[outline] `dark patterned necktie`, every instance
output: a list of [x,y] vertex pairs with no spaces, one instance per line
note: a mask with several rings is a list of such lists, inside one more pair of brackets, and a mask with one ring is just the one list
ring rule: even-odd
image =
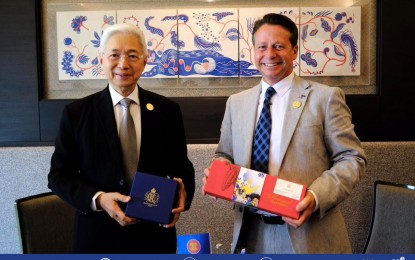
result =
[[124,98],[119,102],[125,109],[123,118],[122,118],[119,131],[119,136],[122,150],[125,169],[128,183],[131,185],[136,171],[137,169],[138,159],[137,144],[137,140],[134,122],[130,113],[130,105],[132,100]]
[[269,156],[270,142],[271,130],[272,122],[270,110],[270,102],[271,98],[276,92],[273,87],[269,87],[266,91],[262,110],[255,132],[253,146],[252,159],[251,168],[264,173],[268,173]]

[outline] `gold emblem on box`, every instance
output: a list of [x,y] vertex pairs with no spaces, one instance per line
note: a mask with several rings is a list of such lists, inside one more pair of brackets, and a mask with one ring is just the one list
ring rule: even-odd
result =
[[155,188],[152,188],[151,191],[147,191],[145,195],[144,202],[148,207],[157,207],[158,202],[160,197],[161,196],[157,193]]

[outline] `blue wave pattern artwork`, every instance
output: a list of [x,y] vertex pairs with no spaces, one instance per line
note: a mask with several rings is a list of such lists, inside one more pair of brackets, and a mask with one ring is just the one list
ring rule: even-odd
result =
[[[143,77],[150,78],[160,74],[168,76],[175,75],[178,70],[180,75],[186,76],[198,74],[199,75],[207,75],[220,77],[227,76],[239,76],[239,62],[228,58],[213,50],[178,51],[173,49],[165,51],[160,57],[156,53],[152,53],[153,57],[148,64],[154,66],[151,70],[143,73]],[[245,69],[245,76],[251,76],[259,71],[255,69]],[[247,68],[251,65],[247,61],[240,64],[246,68]],[[180,57],[177,61],[176,57]]]
[[[147,78],[170,77],[246,77],[259,76],[260,72],[255,68],[253,56],[252,33],[256,14],[239,19],[237,7],[222,11],[215,11],[204,9],[195,9],[190,12],[180,13],[180,10],[169,10],[166,15],[155,12],[151,14],[120,17],[116,15],[102,14],[99,19],[85,12],[73,12],[72,18],[66,21],[66,25],[57,29],[67,34],[60,38],[61,44],[64,48],[60,50],[59,59],[59,73],[65,74],[67,79],[80,79],[103,78],[103,71],[98,60],[98,49],[100,45],[100,38],[104,28],[117,22],[128,22],[137,26],[145,33],[149,55],[146,68],[142,77]],[[289,10],[278,12],[289,17],[299,25],[300,32],[299,45],[299,62],[295,61],[294,66],[301,75],[311,76],[332,75],[360,75],[360,35],[356,35],[356,31],[352,26],[360,23],[360,8],[359,16],[355,17],[352,8],[345,8],[343,12],[335,8],[302,8],[302,12]],[[229,55],[229,49],[237,50],[236,55]],[[81,42],[78,36],[84,36],[88,40]],[[311,44],[321,38],[321,43]],[[117,16],[119,21],[114,21]]]
[[239,77],[239,63],[237,49],[239,36],[237,9],[231,9],[224,11],[218,11],[214,9],[206,10],[197,9],[193,10],[179,10],[178,13],[178,40],[180,40],[177,65],[178,67],[179,77],[195,77],[199,76],[203,77],[207,76],[218,77]]

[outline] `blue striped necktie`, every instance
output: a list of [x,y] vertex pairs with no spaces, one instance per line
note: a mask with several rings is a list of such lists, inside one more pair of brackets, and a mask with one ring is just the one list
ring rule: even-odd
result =
[[256,128],[254,137],[251,168],[264,173],[268,173],[269,156],[270,142],[271,130],[272,122],[270,108],[271,103],[270,102],[271,98],[276,92],[273,87],[269,87],[266,92],[265,95],[263,106],[259,120]]

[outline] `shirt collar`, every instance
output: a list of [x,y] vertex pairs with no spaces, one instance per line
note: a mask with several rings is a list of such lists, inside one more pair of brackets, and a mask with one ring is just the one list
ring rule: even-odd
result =
[[[109,89],[113,105],[114,106],[116,106],[119,102],[121,100],[125,98],[114,89],[110,83],[109,84]],[[131,99],[132,100],[137,104],[139,104],[138,91],[138,87],[136,86],[134,90],[127,98]]]
[[[294,77],[294,72],[292,72],[292,73],[278,82],[272,86],[276,91],[279,96],[282,96],[286,94],[291,87]],[[261,93],[265,93],[267,89],[270,86],[265,81],[261,80]]]

